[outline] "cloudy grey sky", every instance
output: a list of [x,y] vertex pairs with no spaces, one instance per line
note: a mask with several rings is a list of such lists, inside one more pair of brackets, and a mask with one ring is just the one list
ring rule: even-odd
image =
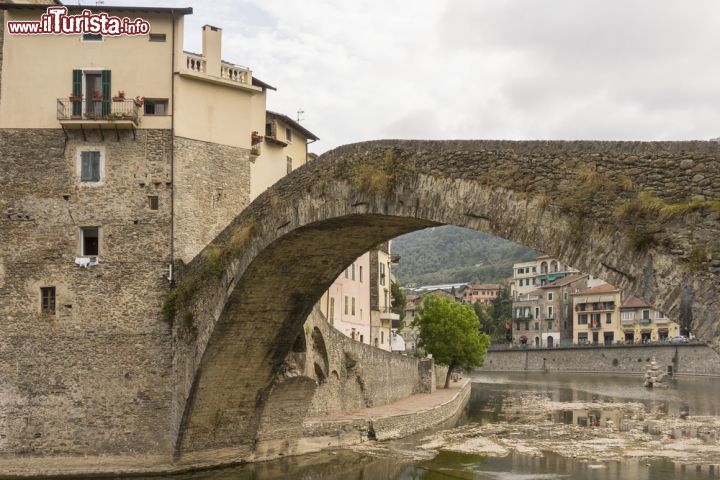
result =
[[311,149],[319,153],[345,143],[378,138],[473,139],[597,139],[620,140],[707,139],[720,136],[720,4],[717,0],[670,1],[666,0],[303,0],[126,1],[106,0],[106,4],[193,6],[196,12],[186,19],[185,49],[200,52],[200,28],[204,23],[223,27],[223,58],[251,68],[256,76],[279,89],[269,93],[268,108],[293,116],[301,108],[305,111],[303,124],[322,139]]

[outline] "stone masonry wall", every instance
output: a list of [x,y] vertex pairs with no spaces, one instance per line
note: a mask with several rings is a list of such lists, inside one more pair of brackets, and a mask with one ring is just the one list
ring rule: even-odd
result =
[[305,326],[308,349],[308,358],[305,371],[307,375],[317,379],[314,364],[322,365],[323,361],[320,354],[313,350],[313,329],[318,328],[327,347],[328,372],[316,390],[308,415],[315,416],[330,414],[336,412],[344,412],[391,403],[416,393],[429,391],[429,385],[423,385],[422,366],[427,362],[432,372],[432,361],[421,361],[417,358],[391,353],[351,339],[329,325],[317,308]]
[[560,372],[577,372],[644,373],[654,356],[665,372],[670,365],[676,374],[720,376],[720,355],[706,345],[679,344],[663,346],[629,346],[538,349],[499,351],[490,351],[485,358],[485,364],[476,371],[537,371]]
[[180,137],[176,137],[174,151],[175,170],[174,174],[175,194],[175,252],[178,259],[188,262],[223,230],[239,212],[249,204],[250,192],[250,158],[248,149],[239,148]]
[[[165,179],[169,132],[139,130],[135,141],[129,131],[121,132],[121,142],[107,134],[104,141],[96,131],[89,131],[87,141],[75,130],[66,142],[62,130],[1,130],[0,135],[0,355],[0,457],[109,454],[168,451],[173,440],[170,421],[172,350],[168,327],[160,317],[160,307],[169,285],[165,276],[170,258],[170,192],[165,181],[147,181],[152,178]],[[83,185],[79,181],[77,147],[104,148],[104,170],[102,186]],[[73,262],[79,253],[79,227],[100,226],[100,264],[83,269]],[[58,312],[53,318],[40,312],[40,287],[56,286]],[[159,211],[148,209],[148,195],[159,195]]]
[[1,101],[2,83],[3,59],[4,34],[5,24],[4,15],[4,10],[0,10],[0,99]]

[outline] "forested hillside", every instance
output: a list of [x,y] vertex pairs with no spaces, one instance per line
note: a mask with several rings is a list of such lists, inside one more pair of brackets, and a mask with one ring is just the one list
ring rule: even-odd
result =
[[461,282],[488,283],[498,282],[512,276],[512,264],[518,262],[531,259],[540,254],[526,247],[480,232],[452,226],[430,228],[401,236],[393,241],[392,252],[401,255],[401,263],[393,268],[393,272],[403,286]]

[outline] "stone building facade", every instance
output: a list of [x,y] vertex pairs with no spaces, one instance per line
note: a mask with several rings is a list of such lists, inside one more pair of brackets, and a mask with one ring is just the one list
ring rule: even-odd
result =
[[679,327],[676,323],[671,321],[665,314],[655,309],[643,300],[635,296],[629,296],[623,300],[620,309],[620,319],[623,336],[621,338],[627,344],[658,342],[663,342],[668,341],[673,337],[679,335]]
[[[93,39],[82,36],[8,36],[0,29],[0,224],[0,356],[17,360],[0,374],[0,456],[47,454],[82,455],[170,450],[175,439],[174,377],[184,371],[173,359],[177,346],[183,343],[161,313],[179,265],[192,260],[249,202],[251,181],[251,132],[264,127],[266,84],[252,77],[252,72],[220,60],[221,30],[207,25],[203,30],[203,54],[183,52],[183,19],[192,9],[113,7],[92,7],[110,14],[148,19],[154,36]],[[36,20],[46,7],[38,2],[25,2],[0,10],[4,20]],[[71,14],[80,12],[76,6],[68,6]]]
[[622,333],[620,329],[620,308],[622,301],[622,291],[610,284],[606,284],[583,290],[573,295],[574,325],[574,343],[585,344],[601,344],[610,345],[621,341]]
[[520,295],[513,302],[513,344],[527,344],[537,347],[544,347],[553,348],[573,341],[573,305],[571,295],[587,287],[587,281],[588,275],[570,275],[549,283],[526,294]]
[[463,289],[462,303],[470,304],[471,305],[477,302],[487,305],[491,303],[499,294],[502,290],[504,286],[497,284],[469,284]]

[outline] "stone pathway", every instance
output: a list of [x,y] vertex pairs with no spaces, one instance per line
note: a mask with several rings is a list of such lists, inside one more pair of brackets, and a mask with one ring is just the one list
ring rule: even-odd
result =
[[412,414],[442,405],[452,400],[455,396],[459,394],[464,386],[470,380],[464,379],[459,382],[451,382],[448,389],[438,389],[434,392],[430,394],[416,394],[406,398],[390,404],[362,409],[348,413],[339,413],[327,415],[319,417],[311,417],[306,419],[306,423],[323,422],[330,422],[348,420],[361,420],[363,419],[372,420],[385,417],[391,417]]

